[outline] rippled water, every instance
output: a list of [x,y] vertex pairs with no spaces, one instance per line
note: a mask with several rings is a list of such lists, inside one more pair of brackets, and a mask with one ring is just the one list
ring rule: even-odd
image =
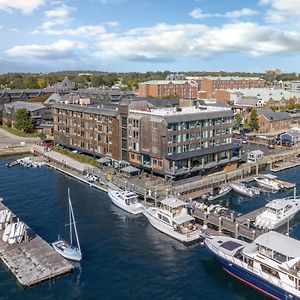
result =
[[[10,208],[48,242],[56,240],[58,233],[68,236],[64,225],[67,219],[67,187],[70,187],[73,206],[83,253],[83,260],[73,273],[35,287],[23,289],[3,265],[0,265],[0,299],[65,299],[173,299],[265,299],[262,295],[225,274],[208,252],[199,244],[187,247],[158,232],[148,223],[144,217],[132,217],[112,205],[107,195],[95,189],[57,172],[47,168],[35,169],[27,169],[20,167],[9,169],[5,167],[7,160],[0,160],[0,196],[4,197],[6,205]],[[242,212],[246,212],[261,206],[265,204],[267,200],[290,193],[293,191],[273,195],[264,194],[258,198],[246,201],[235,196],[231,197],[230,202],[232,207]],[[299,168],[280,173],[279,177],[300,184]],[[292,235],[300,239],[300,226],[293,226]]]

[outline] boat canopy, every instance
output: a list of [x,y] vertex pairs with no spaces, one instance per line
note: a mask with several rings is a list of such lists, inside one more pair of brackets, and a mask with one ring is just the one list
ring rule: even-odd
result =
[[294,239],[274,231],[270,231],[268,232],[263,234],[257,237],[254,242],[256,244],[267,248],[271,250],[291,258],[300,257],[300,241]]
[[167,198],[161,201],[161,204],[168,206],[172,208],[176,208],[181,206],[185,206],[186,204],[187,203],[177,198],[173,198],[175,197],[171,198]]
[[187,215],[175,217],[173,219],[174,223],[176,223],[178,225],[189,222],[196,220],[191,216],[187,214]]
[[273,180],[277,178],[277,176],[270,174],[266,174],[262,175],[266,178],[267,178],[271,180]]
[[[265,207],[270,208],[277,210],[283,209],[284,208],[289,205],[293,204],[293,202],[297,203],[295,202],[297,201],[291,201],[287,200],[283,198],[283,199],[278,200],[274,200],[266,204]],[[300,201],[299,202],[300,204]]]

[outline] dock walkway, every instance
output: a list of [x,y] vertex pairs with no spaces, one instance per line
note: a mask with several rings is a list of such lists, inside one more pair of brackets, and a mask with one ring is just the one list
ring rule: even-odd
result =
[[[64,274],[68,273],[73,270],[74,266],[61,256],[45,241],[38,235],[21,242],[13,245],[9,245],[2,240],[3,230],[0,230],[0,259],[8,269],[16,278],[22,286],[29,287]],[[8,208],[2,203],[0,203],[0,211]],[[27,230],[30,229],[27,225]]]
[[250,223],[246,225],[242,222],[237,219],[232,218],[232,219],[214,214],[209,214],[205,212],[205,211],[201,209],[195,208],[192,213],[192,215],[199,223],[199,221],[205,225],[212,225],[218,228],[220,233],[225,231],[229,233],[237,238],[241,237],[251,241],[255,239],[258,236],[263,233],[262,231],[257,229],[255,230],[249,227]]

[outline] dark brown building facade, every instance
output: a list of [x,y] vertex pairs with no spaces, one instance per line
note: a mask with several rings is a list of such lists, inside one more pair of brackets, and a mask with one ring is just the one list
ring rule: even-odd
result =
[[74,149],[99,157],[108,157],[119,160],[120,159],[119,140],[119,127],[118,112],[116,107],[106,106],[101,106],[89,107],[75,105],[55,104],[53,107],[54,131],[54,142],[63,146]]

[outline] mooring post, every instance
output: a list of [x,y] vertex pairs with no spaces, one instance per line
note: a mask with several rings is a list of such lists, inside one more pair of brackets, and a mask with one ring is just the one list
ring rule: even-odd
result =
[[222,218],[223,217],[219,216],[219,231],[221,234],[222,230]]
[[248,217],[247,222],[247,227],[250,228],[250,219]]
[[238,238],[239,232],[239,225],[240,224],[236,223],[235,228],[235,237]]

